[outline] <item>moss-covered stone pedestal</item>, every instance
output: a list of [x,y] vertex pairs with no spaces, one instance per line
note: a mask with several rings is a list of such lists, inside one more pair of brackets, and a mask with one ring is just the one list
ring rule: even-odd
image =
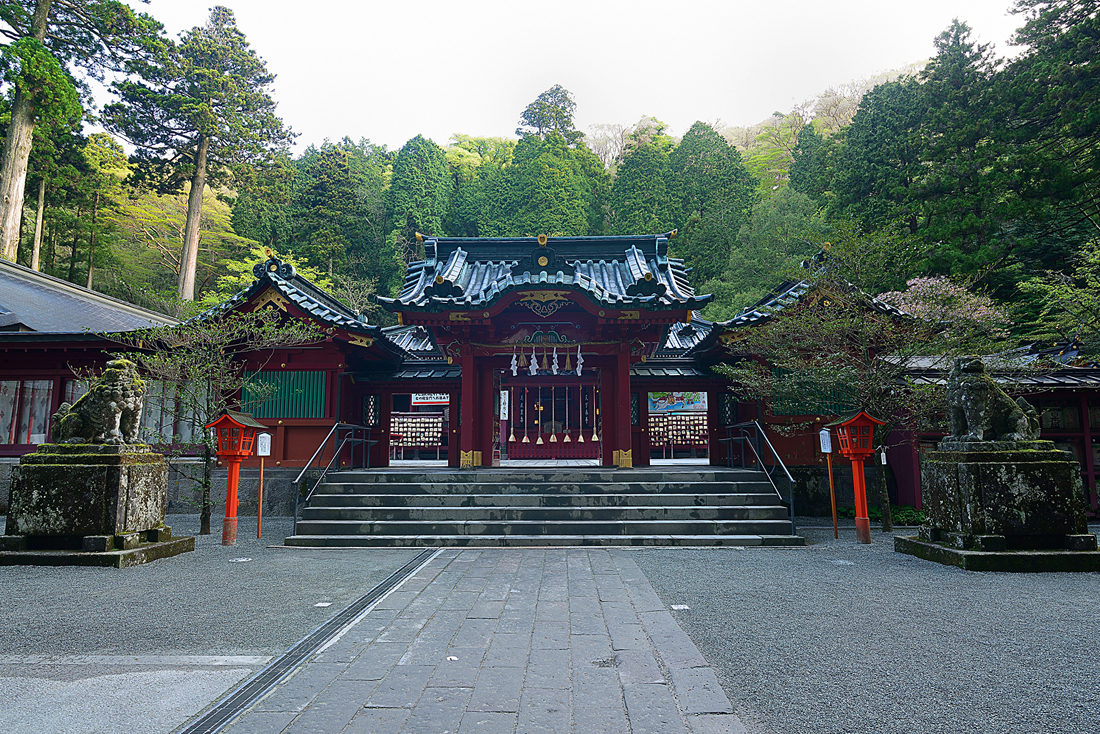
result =
[[163,456],[144,445],[44,444],[34,453],[22,457],[12,476],[7,535],[0,536],[0,565],[84,565],[129,566],[193,550],[194,538],[172,538],[171,529],[164,524],[168,468]]
[[1100,555],[1095,534],[1088,534],[1079,465],[1049,441],[997,441],[967,442],[944,440],[937,451],[928,453],[922,465],[922,503],[928,519],[917,537],[895,538],[895,551],[972,570],[1025,571],[1100,571]]

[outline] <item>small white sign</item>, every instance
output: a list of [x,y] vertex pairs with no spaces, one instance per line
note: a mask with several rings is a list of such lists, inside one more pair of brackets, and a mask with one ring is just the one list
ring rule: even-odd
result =
[[825,428],[820,430],[819,435],[821,452],[826,453],[832,453],[831,436],[829,430]]
[[499,420],[508,420],[509,412],[509,405],[510,391],[506,390],[502,390],[500,394],[500,403]]
[[272,436],[270,433],[262,432],[256,436],[256,455],[262,457],[271,456],[271,442]]

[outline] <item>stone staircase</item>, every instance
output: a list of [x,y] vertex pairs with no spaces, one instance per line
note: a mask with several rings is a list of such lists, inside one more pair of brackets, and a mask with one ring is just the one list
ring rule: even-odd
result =
[[295,534],[284,541],[291,546],[339,547],[362,546],[695,546],[804,545],[804,539],[795,535],[786,509],[761,471],[692,466],[691,470],[667,471],[656,469],[485,469],[474,471],[380,470],[330,473],[300,514]]

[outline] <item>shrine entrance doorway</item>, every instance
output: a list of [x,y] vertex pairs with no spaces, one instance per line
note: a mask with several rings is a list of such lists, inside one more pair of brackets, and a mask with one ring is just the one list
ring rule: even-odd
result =
[[599,374],[582,377],[568,375],[531,377],[509,377],[500,387],[501,423],[500,438],[502,458],[555,460],[598,459],[601,455],[601,423]]

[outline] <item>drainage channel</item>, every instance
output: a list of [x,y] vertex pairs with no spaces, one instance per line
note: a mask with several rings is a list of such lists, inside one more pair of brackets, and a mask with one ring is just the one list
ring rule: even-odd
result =
[[355,621],[366,610],[383,596],[401,584],[437,553],[438,549],[427,549],[415,557],[349,606],[321,625],[195,721],[177,733],[180,734],[216,734],[273,688],[322,647]]

